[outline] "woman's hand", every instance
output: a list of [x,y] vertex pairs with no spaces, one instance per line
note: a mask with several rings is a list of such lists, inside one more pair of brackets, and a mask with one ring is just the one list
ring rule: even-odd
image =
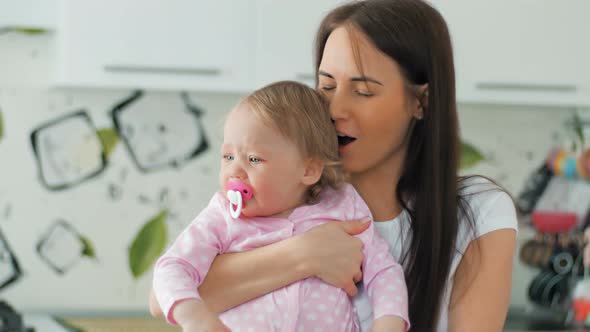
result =
[[[263,295],[308,277],[317,277],[330,284],[343,289],[352,297],[358,292],[354,282],[361,280],[362,244],[360,240],[351,236],[361,233],[369,227],[370,222],[354,221],[334,222],[321,225],[307,232],[267,246],[239,253],[230,253],[217,256],[198,290],[210,310],[217,313],[225,311]],[[150,297],[150,313],[155,317],[161,317],[162,313],[153,293]]]
[[371,220],[365,220],[340,222],[331,222],[316,227],[301,235],[303,243],[301,253],[306,261],[306,269],[314,276],[333,286],[344,289],[349,296],[355,296],[358,290],[354,284],[362,279],[361,265],[363,260],[362,250],[363,246],[361,240],[352,236],[363,232],[369,227]]

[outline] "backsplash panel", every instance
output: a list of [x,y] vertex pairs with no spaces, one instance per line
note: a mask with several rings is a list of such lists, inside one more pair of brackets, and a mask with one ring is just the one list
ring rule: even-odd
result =
[[[127,255],[130,244],[142,225],[163,210],[168,209],[169,239],[173,239],[207,203],[217,186],[217,171],[224,114],[238,102],[239,95],[147,91],[62,89],[51,86],[53,66],[53,38],[51,34],[36,36],[6,34],[0,36],[0,107],[4,128],[0,143],[0,229],[19,265],[22,274],[18,280],[0,291],[0,295],[21,310],[62,312],[119,311],[146,312],[151,276],[150,272],[135,280],[130,272]],[[492,177],[516,196],[528,174],[539,166],[552,146],[562,144],[569,132],[563,124],[571,118],[573,110],[568,109],[483,105],[459,105],[462,138],[480,149],[488,159],[464,173],[479,173]],[[532,272],[516,262],[512,303],[526,306],[525,288]],[[90,242],[95,256],[78,254]],[[7,274],[14,273],[14,267],[1,267]]]

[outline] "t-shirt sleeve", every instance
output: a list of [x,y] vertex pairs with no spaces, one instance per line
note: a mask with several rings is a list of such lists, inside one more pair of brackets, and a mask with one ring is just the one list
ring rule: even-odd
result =
[[490,232],[501,229],[513,229],[518,232],[518,225],[515,207],[512,198],[506,193],[502,191],[495,191],[490,193],[482,194],[481,199],[476,199],[481,207],[477,216],[476,214],[476,234],[478,238]]
[[[363,241],[363,252],[364,258],[362,266],[363,278],[363,284],[372,305],[373,311],[373,316],[375,320],[386,315],[390,315],[399,317],[405,321],[406,330],[410,329],[410,324],[408,314],[408,302],[407,287],[405,282],[403,269],[399,263],[391,256],[387,242],[377,234],[371,221],[369,228],[356,236]],[[353,204],[354,208],[354,215],[352,219],[360,219],[371,215],[368,207],[358,193],[354,192]]]
[[[502,229],[512,229],[518,232],[518,224],[515,206],[511,197],[494,184],[483,178],[477,178],[472,181],[463,192],[463,196],[467,203],[469,210],[468,212],[475,225],[463,215],[461,219],[461,223],[457,240],[457,249],[463,255],[471,241],[476,239],[491,232]],[[458,260],[453,263],[458,264]]]
[[229,242],[227,238],[227,226],[221,208],[220,197],[216,194],[207,206],[177,238],[155,264],[153,280],[153,286],[156,297],[167,320],[172,324],[176,324],[172,316],[174,306],[183,300],[200,298],[197,288],[202,282],[216,256],[224,250],[224,245]]

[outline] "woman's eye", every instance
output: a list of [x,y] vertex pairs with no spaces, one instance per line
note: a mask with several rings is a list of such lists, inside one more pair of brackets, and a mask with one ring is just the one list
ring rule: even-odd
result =
[[233,161],[234,159],[235,158],[231,155],[224,155],[223,158],[224,159],[227,161]]
[[319,88],[323,91],[329,91],[334,90],[335,87],[334,86],[324,85],[326,86],[322,86]]
[[369,92],[360,91],[356,91],[357,94],[364,97],[369,97],[373,96],[373,94]]
[[258,163],[262,161],[261,159],[257,157],[251,156],[250,158],[249,156],[249,161],[253,163]]

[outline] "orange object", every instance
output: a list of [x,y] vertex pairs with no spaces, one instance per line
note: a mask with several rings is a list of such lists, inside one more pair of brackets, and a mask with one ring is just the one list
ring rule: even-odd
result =
[[584,170],[585,175],[587,179],[590,179],[590,149],[587,149],[582,155],[580,159],[581,161],[582,167]]
[[590,149],[585,150],[579,155],[575,155],[560,147],[556,147],[550,151],[546,159],[546,164],[550,170],[557,175],[572,178],[581,178],[590,180]]
[[567,156],[567,154],[565,150],[560,150],[555,157],[555,158],[552,165],[554,170],[558,175],[562,176],[564,172],[564,162]]
[[574,317],[575,320],[581,322],[579,321],[584,322],[588,316],[590,312],[590,299],[582,298],[580,299],[574,299],[573,302],[573,306],[575,314]]

